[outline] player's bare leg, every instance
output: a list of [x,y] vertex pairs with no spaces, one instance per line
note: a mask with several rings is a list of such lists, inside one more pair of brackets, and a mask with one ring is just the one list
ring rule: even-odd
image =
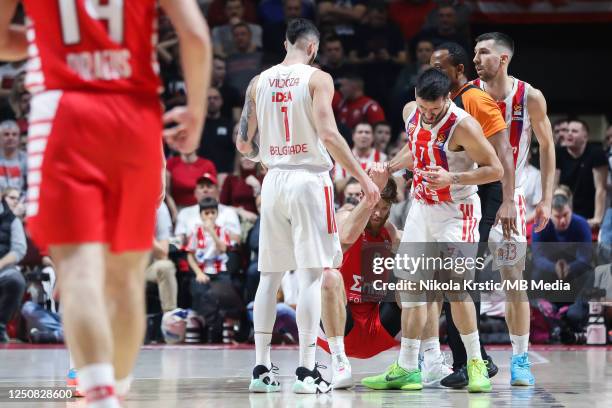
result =
[[347,388],[353,386],[352,372],[349,361],[345,353],[344,346],[344,334],[346,322],[346,297],[343,278],[339,271],[335,269],[326,269],[323,274],[322,291],[322,312],[321,316],[327,339],[332,357],[332,386],[334,389]]
[[442,307],[442,301],[434,301],[427,304],[427,321],[423,331],[420,350],[423,356],[423,363],[421,367],[423,384],[427,386],[432,386],[439,385],[439,381],[452,373],[452,368],[448,366],[444,356],[441,351],[439,337],[439,319]]
[[479,337],[476,320],[476,311],[471,297],[466,293],[460,301],[451,301],[451,309],[455,324],[459,332],[466,351],[468,364],[467,369],[469,382],[468,387],[468,392],[487,392],[491,391],[491,384],[488,375],[487,368],[482,358]]
[[63,311],[63,320],[66,341],[79,373],[79,382],[86,395],[89,408],[111,408],[120,407],[115,392],[115,382],[112,361],[113,346],[111,325],[104,293],[105,270],[104,247],[100,242],[75,245],[50,245],[50,253],[58,270],[58,283]]
[[[527,353],[528,349],[530,326],[530,308],[526,292],[522,290],[507,290],[505,308],[506,318],[513,350],[511,362],[511,385],[535,385],[535,380],[531,372]],[[522,271],[516,266],[512,267],[501,267],[501,273],[504,280],[513,282],[521,279],[522,275]]]
[[116,392],[119,397],[125,396],[128,392],[132,378],[131,374],[139,351],[142,345],[146,328],[145,291],[145,272],[146,264],[149,259],[149,251],[128,252],[120,254],[113,254],[106,251],[106,267],[105,298],[112,331],[113,343],[113,363],[115,371],[116,385]]

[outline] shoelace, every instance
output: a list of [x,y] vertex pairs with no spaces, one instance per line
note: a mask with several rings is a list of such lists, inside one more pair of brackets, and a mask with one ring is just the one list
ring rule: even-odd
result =
[[[482,364],[472,365],[471,368],[472,371],[476,370],[480,375],[487,376],[488,378],[488,371],[487,367],[489,362],[487,361],[489,360],[484,360],[483,359]],[[470,370],[468,370],[468,376],[470,376]]]
[[275,366],[272,362],[271,364],[271,368],[268,371],[268,372],[273,374],[274,377],[272,377],[272,384],[280,384],[276,378],[275,376],[278,375],[279,371],[279,367]]
[[528,358],[519,358],[517,362],[519,367],[523,369],[529,369],[531,365],[531,363],[526,359]]

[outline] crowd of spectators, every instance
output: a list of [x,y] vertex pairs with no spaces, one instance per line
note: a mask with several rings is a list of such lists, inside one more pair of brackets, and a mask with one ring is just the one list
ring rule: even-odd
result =
[[[344,0],[199,0],[211,29],[214,51],[212,86],[208,92],[208,110],[200,147],[188,154],[178,154],[166,148],[167,197],[157,214],[153,253],[146,275],[154,290],[147,290],[149,313],[165,313],[180,307],[192,309],[201,316],[207,331],[201,341],[240,341],[248,339],[248,316],[260,276],[257,267],[258,252],[260,191],[266,169],[237,155],[234,144],[246,88],[252,76],[281,61],[284,54],[283,36],[289,20],[298,16],[315,20],[321,32],[320,53],[315,63],[333,77],[336,88],[333,105],[338,127],[363,167],[392,158],[407,141],[400,114],[404,105],[414,99],[414,80],[428,66],[435,46],[451,40],[471,50],[469,9],[460,1],[405,0],[385,1]],[[30,95],[24,88],[24,62],[0,64],[0,188],[3,197],[0,212],[0,342],[5,341],[9,321],[21,305],[24,291],[29,298],[33,283],[54,279],[51,260],[37,252],[21,228],[27,187],[27,160],[25,151]],[[553,123],[557,151],[558,184],[566,185],[568,200],[556,196],[552,225],[533,239],[543,241],[564,236],[566,227],[580,221],[581,231],[589,231],[590,238],[610,245],[612,234],[612,127],[607,130],[603,146],[589,141],[598,137],[590,133],[588,124],[580,120],[569,118]],[[185,87],[181,71],[177,38],[166,16],[160,14],[158,56],[164,88],[161,100],[167,109],[185,103]],[[284,319],[275,330],[278,341],[295,342],[294,286],[289,272],[279,297],[279,311]],[[351,198],[359,194],[359,186],[339,165],[332,170],[336,188],[336,207],[351,206]],[[391,220],[401,229],[410,205],[410,173],[396,174],[400,201],[392,207]],[[535,151],[525,189],[528,221],[533,222],[535,206],[541,195]],[[25,255],[26,240],[29,258],[36,260],[20,270],[16,266]],[[25,279],[38,265],[47,272]],[[37,329],[25,331],[25,338],[41,331]],[[547,266],[549,274],[560,268]],[[571,215],[557,215],[569,208]]]

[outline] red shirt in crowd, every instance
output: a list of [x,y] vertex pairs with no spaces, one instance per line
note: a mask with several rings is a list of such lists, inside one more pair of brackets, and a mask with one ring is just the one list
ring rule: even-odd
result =
[[223,184],[220,195],[220,202],[223,204],[236,207],[240,207],[250,212],[257,213],[253,188],[247,184],[244,177],[233,175],[227,175]]
[[426,21],[428,14],[436,8],[436,2],[429,0],[423,2],[417,3],[405,1],[392,1],[389,5],[389,19],[396,23],[401,29],[405,39],[412,39],[422,28]]
[[182,206],[180,207],[195,205],[196,201],[194,194],[194,190],[198,179],[205,173],[210,173],[217,177],[217,171],[212,161],[198,157],[196,161],[192,163],[187,163],[182,160],[180,156],[175,156],[168,159],[166,167],[168,172],[170,173],[171,195],[177,206]]
[[337,91],[334,96],[332,104],[338,121],[342,123],[349,128],[352,129],[359,123],[365,121],[372,125],[385,120],[385,114],[379,103],[367,96],[362,96],[350,101],[342,99],[342,95]]

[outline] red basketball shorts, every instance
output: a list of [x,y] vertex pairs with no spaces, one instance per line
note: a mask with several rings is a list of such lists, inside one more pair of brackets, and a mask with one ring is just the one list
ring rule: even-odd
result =
[[50,245],[92,243],[107,243],[112,252],[150,250],[153,240],[156,209],[161,190],[161,167],[162,163],[161,134],[162,130],[160,105],[156,96],[122,94],[48,91],[34,96],[31,103],[28,150],[27,228],[35,242],[42,247]]

